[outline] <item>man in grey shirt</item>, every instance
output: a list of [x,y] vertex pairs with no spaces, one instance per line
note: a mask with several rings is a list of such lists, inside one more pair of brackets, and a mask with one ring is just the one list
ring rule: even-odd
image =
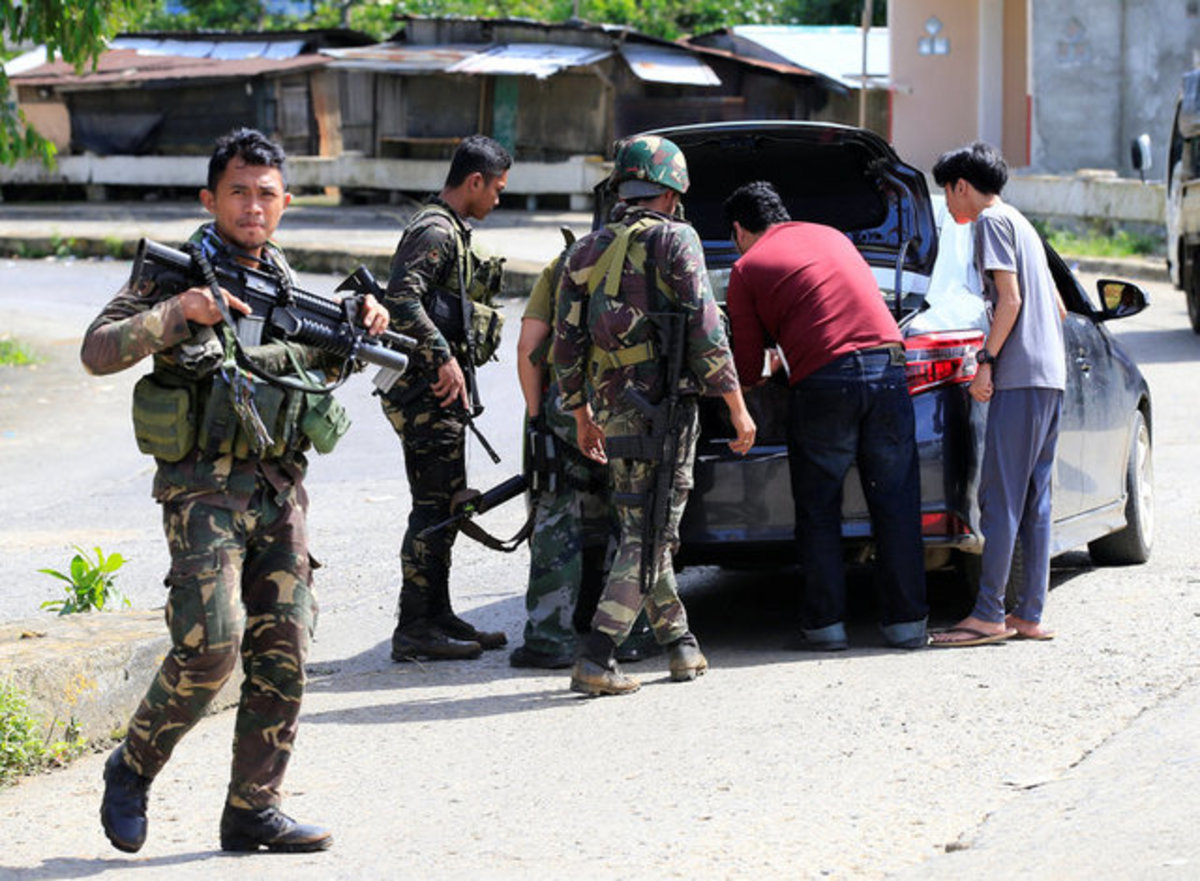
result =
[[[1041,239],[1025,217],[999,197],[1007,178],[1007,164],[992,146],[978,142],[942,155],[932,168],[935,182],[945,190],[948,210],[958,223],[976,222],[975,257],[992,317],[985,346],[977,355],[978,371],[969,389],[973,398],[989,404],[979,491],[981,530],[985,540],[978,598],[970,615],[955,626],[932,636],[934,646],[955,647],[978,645],[1011,638],[1050,639],[1054,632],[1041,625],[1049,578],[1052,476],[1066,374],[1062,320],[1066,313],[1050,273]],[[1012,614],[1005,615],[1004,600],[1015,544],[1019,538],[1023,553],[1023,591]]]

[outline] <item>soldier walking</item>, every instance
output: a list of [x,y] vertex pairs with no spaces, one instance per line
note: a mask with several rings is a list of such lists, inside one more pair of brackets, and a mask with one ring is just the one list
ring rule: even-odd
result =
[[[280,788],[295,737],[304,683],[304,662],[316,611],[306,527],[307,496],[303,484],[311,429],[305,429],[306,393],[253,382],[232,363],[226,308],[249,316],[250,306],[223,290],[224,308],[209,287],[182,288],[182,282],[149,280],[125,286],[87,329],[80,357],[90,374],[116,373],[152,354],[154,370],[134,388],[134,420],[140,448],[157,458],[153,494],[161,506],[171,561],[165,614],[173,646],[129,723],[126,738],[106,761],[101,819],[110,842],[121,851],[137,852],[146,840],[148,789],[183,735],[196,723],[233,671],[240,655],[245,673],[235,727],[231,780],[220,824],[220,846],[226,851],[318,851],[333,843],[328,830],[295,821],[279,810]],[[240,129],[217,141],[200,199],[215,220],[195,233],[191,243],[214,266],[241,264],[292,280],[284,254],[269,241],[291,196],[285,188],[283,150],[256,130]],[[277,341],[248,349],[252,360],[277,372],[296,363],[311,369],[333,369],[342,363],[307,347]],[[367,295],[359,319],[376,335],[387,328],[388,312]],[[254,398],[239,402],[232,386],[251,382]],[[263,446],[249,439],[265,426],[271,443]],[[296,380],[299,367],[286,370]]]
[[[693,227],[675,217],[689,181],[685,158],[674,143],[664,138],[640,135],[618,146],[612,180],[625,206],[608,225],[582,239],[570,255],[560,287],[552,359],[561,387],[564,407],[575,417],[579,449],[594,460],[610,463],[612,495],[620,526],[619,547],[588,634],[582,638],[570,689],[588,695],[626,694],[638,690],[640,683],[622,673],[614,654],[644,608],[657,641],[667,649],[672,680],[691,681],[708,669],[679,597],[671,560],[678,543],[678,525],[690,489],[698,428],[697,395],[721,395],[727,404],[736,437],[729,446],[743,455],[754,445],[755,425],[745,405],[707,275],[702,245]],[[656,507],[664,515],[661,524],[651,516]]]

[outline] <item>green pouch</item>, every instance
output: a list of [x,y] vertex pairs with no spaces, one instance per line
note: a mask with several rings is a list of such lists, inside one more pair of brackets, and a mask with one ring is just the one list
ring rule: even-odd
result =
[[499,310],[483,303],[476,302],[472,304],[470,333],[471,331],[474,345],[475,366],[481,366],[493,358],[500,344],[504,319],[503,313]]
[[[271,445],[255,454],[251,449],[247,432],[240,425],[233,448],[234,458],[243,459],[252,458],[271,459],[280,457],[286,449],[289,438],[289,428],[281,417],[286,418],[286,406],[287,391],[263,381],[255,380],[253,394],[254,406],[263,424],[272,439]],[[234,418],[237,423],[236,413]]]
[[152,375],[148,373],[137,382],[134,389],[132,410],[136,442],[140,451],[168,462],[178,462],[192,450],[196,440],[195,424],[192,411],[192,392],[188,386],[165,386]]
[[306,394],[307,405],[300,424],[301,431],[311,442],[314,449],[321,455],[332,451],[341,437],[348,431],[351,421],[347,411],[332,394]]

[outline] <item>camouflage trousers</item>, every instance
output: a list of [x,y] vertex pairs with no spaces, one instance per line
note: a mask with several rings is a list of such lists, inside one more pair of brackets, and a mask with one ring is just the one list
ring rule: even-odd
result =
[[[673,467],[671,501],[666,528],[659,534],[653,551],[657,576],[649,591],[643,595],[640,578],[643,552],[643,533],[647,494],[653,487],[654,463],[639,460],[615,459],[610,461],[612,498],[619,522],[620,536],[617,552],[592,622],[592,630],[608,635],[618,646],[628,636],[640,612],[644,610],[658,643],[664,645],[684,635],[688,630],[686,611],[679,596],[672,561],[673,555],[678,546],[678,528],[691,487],[698,430],[698,412],[695,398],[685,396],[680,403],[680,417],[677,431],[678,453]],[[605,419],[603,428],[607,436],[646,434],[646,423],[637,411],[619,411]]]
[[316,612],[306,528],[307,497],[299,483],[277,491],[259,474],[255,493],[246,512],[212,506],[196,500],[163,503],[164,525],[172,562],[165,584],[170,588],[165,612],[173,646],[129,723],[125,753],[132,768],[151,779],[163,768],[181,737],[197,722],[233,671],[240,651],[245,676],[236,719],[228,800],[234,807],[259,808],[277,804],[296,732],[305,679],[304,662]]
[[586,462],[580,454],[572,455],[565,450],[575,446],[564,439],[575,427],[574,419],[558,410],[553,399],[542,402],[551,429],[556,435],[559,451],[558,491],[537,494],[534,504],[534,530],[530,537],[530,569],[525,601],[527,616],[524,632],[524,645],[537,652],[554,655],[572,652],[577,631],[589,628],[590,612],[580,621],[578,611],[594,610],[606,568],[608,547],[615,528],[604,467]]
[[451,497],[466,486],[465,459],[465,418],[460,408],[443,408],[432,392],[426,390],[413,401],[398,406],[386,397],[381,398],[383,411],[402,443],[406,471],[413,502],[401,547],[402,584],[399,599],[399,625],[450,612],[449,578],[451,553],[457,530],[444,529],[425,538],[418,537],[423,530],[449,518]]

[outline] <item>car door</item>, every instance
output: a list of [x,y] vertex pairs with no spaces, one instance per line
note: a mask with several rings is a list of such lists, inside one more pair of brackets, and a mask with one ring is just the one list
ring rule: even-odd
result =
[[1066,366],[1066,387],[1064,393],[1055,463],[1052,496],[1052,515],[1055,522],[1080,513],[1084,508],[1085,485],[1088,481],[1087,466],[1084,460],[1088,392],[1091,371],[1086,333],[1082,326],[1089,319],[1069,311],[1063,323]]

